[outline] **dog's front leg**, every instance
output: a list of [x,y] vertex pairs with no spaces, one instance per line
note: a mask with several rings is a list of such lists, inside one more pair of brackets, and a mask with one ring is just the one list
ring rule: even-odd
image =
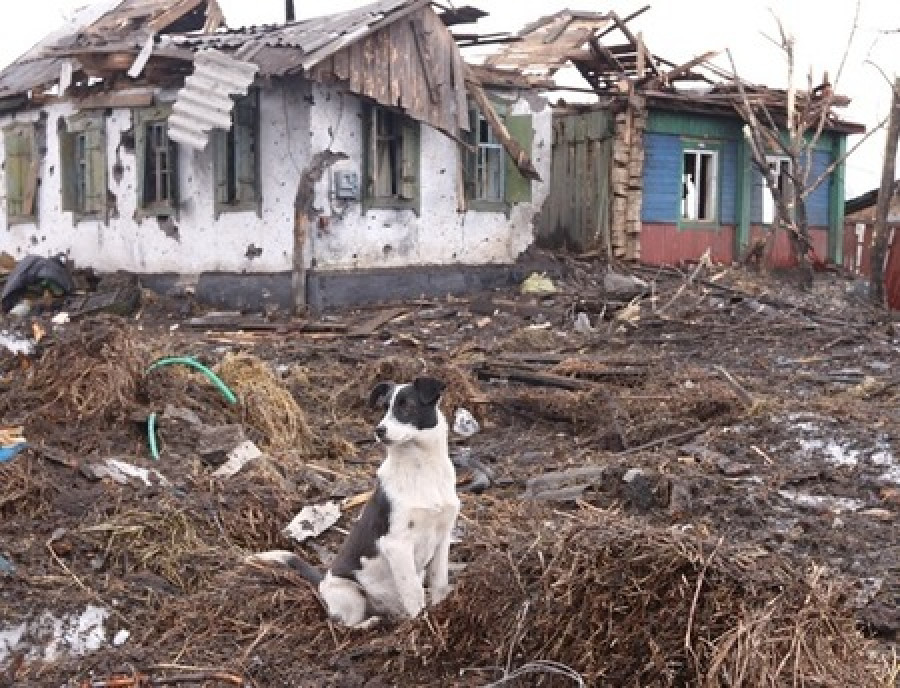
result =
[[416,571],[413,544],[407,540],[398,538],[392,539],[387,538],[381,542],[381,551],[389,566],[399,598],[400,605],[407,616],[413,618],[417,616],[425,606],[425,594],[421,579]]
[[450,591],[449,580],[449,553],[451,537],[449,533],[444,536],[436,549],[433,557],[426,567],[428,585],[431,604],[436,605],[446,598]]

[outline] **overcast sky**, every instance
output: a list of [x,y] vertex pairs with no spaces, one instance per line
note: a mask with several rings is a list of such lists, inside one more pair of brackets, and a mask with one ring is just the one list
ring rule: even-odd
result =
[[[804,85],[806,73],[811,66],[818,78],[827,69],[833,81],[846,46],[856,7],[855,0],[690,0],[658,0],[651,9],[631,24],[633,30],[642,32],[648,49],[678,64],[708,50],[731,48],[742,76],[753,81],[779,87],[786,84],[786,67],[780,51],[763,34],[775,37],[777,29],[769,8],[774,6],[787,29],[795,35],[800,87]],[[859,25],[846,66],[836,87],[854,100],[843,116],[873,128],[889,111],[890,85],[869,61],[876,63],[891,78],[900,72],[900,3],[896,0],[861,0]],[[0,64],[4,65],[16,58],[72,14],[73,10],[88,3],[84,0],[35,0],[21,3],[5,0],[0,8]],[[622,17],[646,4],[645,0],[618,0],[607,4],[584,0],[457,0],[454,5],[472,4],[492,14],[475,25],[480,32],[515,31],[529,21],[565,8],[599,11],[614,10]],[[848,196],[860,193],[879,185],[884,141],[882,131],[849,159],[847,174]],[[219,0],[231,27],[280,21],[284,15],[284,0]],[[360,0],[295,0],[298,18],[336,12],[363,4]],[[717,60],[720,66],[728,67],[724,55]]]

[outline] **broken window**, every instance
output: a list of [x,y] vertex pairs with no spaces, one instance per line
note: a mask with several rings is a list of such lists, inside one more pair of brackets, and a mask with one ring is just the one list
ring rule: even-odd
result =
[[7,222],[9,226],[16,224],[37,222],[37,200],[39,164],[39,157],[37,153],[35,124],[23,123],[7,127],[4,131],[5,168],[7,205]]
[[704,222],[714,222],[716,218],[717,195],[718,157],[717,151],[694,149],[684,149],[683,154],[683,161],[681,207],[681,220]]
[[[790,193],[791,187],[791,159],[785,156],[768,155],[766,159],[769,169],[773,176],[777,185],[776,190],[779,197],[783,198],[789,208],[793,208],[793,199]],[[764,178],[762,188],[762,223],[771,225],[775,220],[775,203],[772,192]]]
[[250,95],[236,99],[232,113],[232,128],[228,131],[216,130],[213,140],[215,160],[215,187],[216,213],[239,210],[255,210],[259,212],[260,191],[259,176],[259,127],[258,92],[252,91]]
[[177,207],[177,145],[168,138],[168,107],[134,111],[135,139],[138,173],[139,216],[155,215],[166,216],[173,214]]
[[504,200],[504,189],[505,151],[483,115],[476,112],[473,123],[474,144],[476,148],[474,156],[474,180],[472,196],[473,200],[481,200],[491,202],[499,202]]
[[[487,120],[475,107],[470,112],[470,129],[468,141],[471,147],[467,154],[464,184],[469,205],[472,209],[495,210],[508,207],[511,203],[529,201],[531,197],[531,181],[522,177],[514,162],[508,155]],[[533,135],[531,115],[507,115],[502,119],[511,137],[527,151],[531,152]]]
[[107,178],[105,140],[105,120],[101,114],[84,114],[61,121],[58,130],[60,154],[62,209],[73,213],[74,222],[84,219],[106,219]]
[[366,113],[366,181],[365,200],[368,207],[418,208],[419,192],[419,143],[420,137],[419,124],[408,117],[385,108],[371,106]]

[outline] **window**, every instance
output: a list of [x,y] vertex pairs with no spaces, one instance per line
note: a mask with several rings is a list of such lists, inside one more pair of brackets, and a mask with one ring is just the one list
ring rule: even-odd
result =
[[681,217],[682,221],[703,222],[716,222],[717,196],[718,156],[716,151],[694,149],[684,149],[683,154],[683,161],[681,207]]
[[216,130],[213,140],[214,150],[216,216],[223,212],[246,210],[260,211],[259,154],[259,127],[258,92],[252,91],[250,95],[236,99],[232,113],[232,128],[228,131]]
[[37,218],[39,158],[37,152],[35,124],[29,123],[11,125],[4,130],[4,135],[7,218],[8,225],[36,222]]
[[[793,199],[790,194],[791,184],[791,159],[784,156],[768,155],[766,159],[769,169],[775,178],[776,190],[780,197],[784,199],[789,209],[793,207]],[[765,178],[762,185],[762,223],[771,225],[775,220],[775,202],[771,191]]]
[[504,200],[504,191],[505,151],[486,120],[481,114],[476,112],[472,118],[473,124],[474,144],[476,148],[473,161],[474,165],[474,181],[471,199],[490,202],[500,202]]
[[106,219],[107,176],[105,142],[105,121],[102,115],[87,114],[73,117],[68,120],[61,119],[58,129],[60,153],[62,209],[73,213],[73,219],[76,223],[84,219]]
[[[476,107],[470,110],[470,129],[468,140],[471,148],[466,155],[465,177],[464,184],[469,207],[474,210],[507,210],[512,203],[529,201],[531,197],[531,181],[522,176],[485,117]],[[531,115],[508,115],[502,118],[510,136],[530,153],[532,146],[533,132]]]
[[177,145],[168,138],[167,129],[168,108],[155,108],[146,110],[135,110],[134,115],[135,138],[138,172],[139,217],[151,215],[166,216],[174,214],[177,208]]
[[364,207],[412,208],[418,212],[419,198],[419,148],[420,134],[419,123],[397,112],[371,105],[366,114],[366,182],[364,200]]

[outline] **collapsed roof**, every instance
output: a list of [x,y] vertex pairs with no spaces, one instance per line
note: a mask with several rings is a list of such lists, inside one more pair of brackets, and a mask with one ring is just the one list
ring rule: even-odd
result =
[[[599,13],[564,10],[531,23],[509,39],[509,43],[485,59],[485,66],[524,75],[536,83],[552,79],[562,68],[575,67],[601,101],[637,93],[647,98],[647,103],[665,109],[733,115],[741,96],[738,81],[752,104],[766,107],[776,117],[786,115],[788,91],[749,83],[715,66],[711,61],[718,53],[705,52],[681,64],[663,58],[648,48],[641,34],[633,32],[627,24],[650,9],[646,6],[623,18],[614,12]],[[848,106],[850,99],[833,93],[827,80],[810,93],[796,92],[797,105],[801,110],[828,101],[825,129],[847,133],[860,133],[865,129],[860,125],[844,121],[837,117],[832,108]]]

